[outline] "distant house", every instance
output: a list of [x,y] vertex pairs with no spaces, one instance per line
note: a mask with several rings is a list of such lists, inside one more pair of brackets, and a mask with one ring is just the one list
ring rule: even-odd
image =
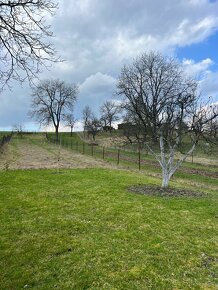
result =
[[131,122],[125,122],[127,123],[122,123],[118,124],[118,130],[124,130],[133,126]]
[[110,126],[103,126],[103,131],[107,132],[111,132],[111,131],[115,130],[114,127]]
[[123,135],[127,137],[133,136],[137,136],[142,135],[144,134],[144,130],[143,126],[142,126],[139,124],[132,124],[131,122],[128,122],[124,123],[118,124],[118,129],[123,131]]

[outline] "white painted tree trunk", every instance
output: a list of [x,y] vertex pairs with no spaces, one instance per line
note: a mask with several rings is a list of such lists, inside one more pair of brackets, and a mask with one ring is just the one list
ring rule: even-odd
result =
[[165,154],[164,141],[162,135],[160,138],[160,150],[161,156],[160,156],[153,151],[146,143],[146,145],[149,150],[159,163],[162,169],[162,188],[166,188],[169,186],[169,182],[172,176],[179,167],[186,159],[189,155],[191,155],[195,148],[196,144],[194,142],[191,148],[181,159],[176,162],[175,161],[174,156],[175,158],[175,151],[177,147],[177,143],[173,146],[169,145],[170,153],[168,159]]
[[167,188],[169,184],[170,178],[170,176],[168,172],[162,168],[162,188]]

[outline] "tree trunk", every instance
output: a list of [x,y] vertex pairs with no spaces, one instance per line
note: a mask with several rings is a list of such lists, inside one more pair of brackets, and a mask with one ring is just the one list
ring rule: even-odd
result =
[[58,144],[59,138],[58,126],[55,126],[55,132],[56,140],[56,144],[57,142]]
[[169,173],[168,173],[164,170],[162,170],[162,188],[164,188],[164,189],[168,188],[170,179],[170,177]]
[[166,188],[169,186],[169,182],[172,176],[179,167],[186,159],[189,155],[191,155],[195,148],[196,144],[194,142],[191,148],[181,159],[176,162],[175,162],[174,158],[175,156],[175,152],[176,146],[170,146],[170,155],[167,159],[167,157],[165,154],[164,146],[164,141],[163,136],[160,136],[160,147],[161,157],[157,156],[159,155],[155,153],[149,145],[145,143],[145,144],[149,150],[153,155],[156,159],[160,165],[162,169],[162,188]]

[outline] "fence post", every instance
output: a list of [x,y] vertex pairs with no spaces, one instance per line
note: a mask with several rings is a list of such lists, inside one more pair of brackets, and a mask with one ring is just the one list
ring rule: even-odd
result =
[[103,146],[103,160],[105,157],[105,148]]
[[118,149],[117,159],[117,163],[119,166],[120,158],[120,149]]
[[72,149],[72,139],[71,141],[71,151]]
[[83,141],[83,154],[85,154],[85,143]]
[[138,155],[138,161],[139,171],[141,168],[141,153],[140,148],[139,146]]
[[93,144],[91,144],[91,147],[92,153],[91,153],[93,157]]

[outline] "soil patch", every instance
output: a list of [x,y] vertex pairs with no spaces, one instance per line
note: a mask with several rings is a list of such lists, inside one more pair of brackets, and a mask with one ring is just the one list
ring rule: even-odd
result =
[[157,186],[136,185],[135,185],[128,188],[128,192],[129,191],[133,193],[145,195],[159,196],[178,197],[197,197],[206,196],[206,194],[201,192],[192,191],[184,189],[169,188],[165,189],[162,188]]

